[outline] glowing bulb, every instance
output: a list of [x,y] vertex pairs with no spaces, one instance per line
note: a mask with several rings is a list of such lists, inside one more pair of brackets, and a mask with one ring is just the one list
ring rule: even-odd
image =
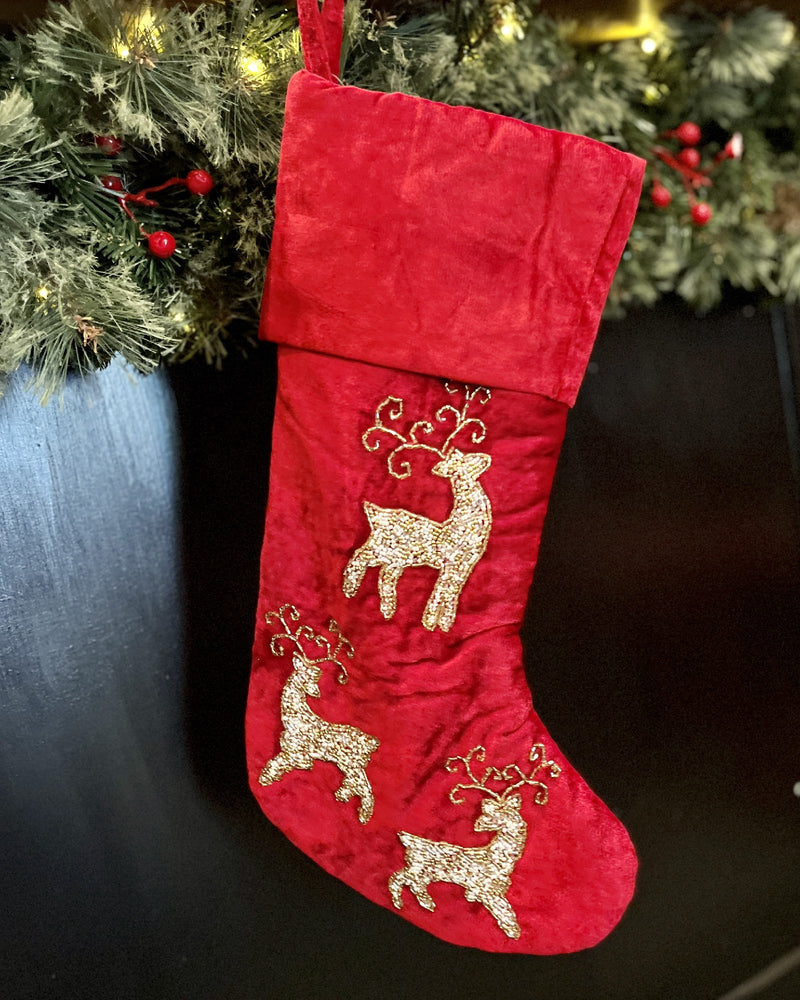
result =
[[640,43],[642,51],[648,55],[653,54],[657,48],[657,41],[651,36],[646,36]]
[[50,291],[46,286],[41,286],[37,291],[37,296],[44,300],[48,298]]
[[524,31],[513,4],[507,4],[498,10],[497,19],[497,29],[501,37],[507,41],[520,40],[524,39]]
[[644,99],[646,103],[652,105],[658,102],[661,97],[661,92],[658,87],[653,84],[647,84],[644,90]]
[[112,46],[114,53],[122,59],[133,59],[138,62],[150,65],[152,61],[143,49],[148,49],[152,52],[162,51],[159,42],[161,32],[157,26],[156,19],[150,8],[136,14],[131,14],[124,20],[122,31]]
[[262,76],[266,73],[267,69],[266,65],[259,57],[243,54],[240,60],[240,68],[242,73],[247,76],[253,78],[257,78]]
[[147,34],[160,34],[156,28],[156,18],[151,9],[146,9],[137,14],[133,14],[126,19],[125,24],[125,29],[138,35]]

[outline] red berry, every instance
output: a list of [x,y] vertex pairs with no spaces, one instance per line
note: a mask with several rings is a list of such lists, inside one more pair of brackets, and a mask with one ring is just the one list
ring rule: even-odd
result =
[[213,187],[213,180],[210,174],[204,170],[200,169],[194,169],[189,172],[186,178],[186,186],[192,194],[202,196],[207,195]]
[[698,144],[701,139],[701,131],[699,127],[695,122],[687,121],[681,124],[675,131],[675,133],[682,144],[686,146],[693,146]]
[[174,252],[176,248],[176,242],[172,234],[166,231],[156,231],[148,236],[148,247],[151,253],[158,258],[165,259],[171,256]]
[[106,175],[99,178],[102,186],[108,190],[115,191],[123,191],[123,184],[121,178],[114,175]]
[[672,200],[672,196],[670,191],[665,186],[656,180],[652,186],[650,194],[651,201],[657,208],[664,208],[668,207]]
[[705,226],[711,219],[713,215],[711,207],[707,203],[699,202],[691,206],[691,217],[695,224],[699,226]]
[[678,159],[686,166],[694,170],[700,165],[701,159],[701,155],[697,149],[689,147],[687,147],[678,152]]
[[112,135],[106,136],[99,135],[95,137],[95,142],[97,146],[104,155],[112,158],[118,155],[122,148],[122,141],[117,137]]

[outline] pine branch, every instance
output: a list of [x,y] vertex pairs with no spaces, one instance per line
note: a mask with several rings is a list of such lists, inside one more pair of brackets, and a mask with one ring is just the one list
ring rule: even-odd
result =
[[19,88],[13,88],[0,101],[0,225],[11,231],[23,230],[43,223],[51,208],[43,198],[33,195],[32,191],[59,174],[59,163],[54,151],[58,143],[48,141],[41,124],[34,112],[32,99]]
[[[26,35],[0,40],[0,230],[6,250],[0,268],[0,371],[10,371],[24,359],[34,362],[42,392],[54,392],[68,371],[102,368],[117,351],[143,372],[162,362],[200,355],[217,364],[234,345],[245,348],[254,334],[273,219],[272,210],[287,82],[302,62],[295,13],[261,0],[201,4],[193,9],[118,0],[76,0],[53,7]],[[342,54],[342,81],[372,90],[397,90],[452,104],[466,104],[553,128],[587,134],[648,158],[658,137],[688,118],[699,123],[707,159],[737,130],[744,135],[745,156],[718,169],[707,195],[715,215],[706,228],[694,226],[678,174],[661,173],[673,203],[666,211],[651,204],[648,181],[631,238],[612,289],[608,313],[656,303],[662,294],[677,293],[694,309],[711,309],[732,285],[759,294],[800,298],[800,46],[784,15],[762,8],[722,17],[696,9],[670,17],[655,52],[646,55],[636,40],[585,46],[573,41],[573,25],[542,14],[526,0],[462,0],[413,7],[414,16],[385,17],[348,0]],[[153,206],[136,205],[135,223],[120,209],[121,194],[155,186],[198,167],[212,172],[216,185],[205,199],[176,186],[159,193]],[[152,257],[143,233],[159,229],[172,232],[178,248],[167,261]],[[106,156],[94,137],[119,137],[120,154]],[[112,175],[117,195],[100,181]]]

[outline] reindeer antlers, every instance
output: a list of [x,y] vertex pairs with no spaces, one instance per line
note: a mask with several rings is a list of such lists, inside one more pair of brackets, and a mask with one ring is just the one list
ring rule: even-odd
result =
[[472,443],[479,444],[485,439],[487,430],[483,421],[477,418],[467,416],[470,404],[476,397],[480,405],[485,405],[491,398],[491,391],[487,388],[478,386],[471,389],[469,386],[454,387],[447,381],[444,389],[453,396],[463,389],[465,396],[464,403],[461,410],[451,404],[446,404],[436,411],[436,420],[445,421],[447,412],[454,413],[457,425],[445,441],[441,449],[444,455],[453,447],[452,442],[455,437],[469,425],[475,426],[471,436]]
[[481,745],[472,748],[465,757],[455,756],[446,760],[445,769],[454,774],[459,768],[459,762],[464,764],[467,775],[471,779],[471,783],[459,783],[450,791],[449,796],[453,804],[462,804],[466,798],[457,794],[460,790],[474,789],[485,792],[497,799],[501,798],[499,793],[487,787],[487,780],[502,780],[502,773],[497,769],[490,766],[485,771],[482,779],[476,778],[471,767],[471,762],[474,755],[481,762],[485,761],[486,749]]
[[[347,683],[348,677],[347,671],[340,658],[341,650],[351,660],[355,654],[352,645],[343,634],[337,622],[332,617],[328,624],[328,631],[338,640],[332,653],[330,640],[316,633],[307,625],[298,625],[294,631],[286,618],[293,622],[299,621],[300,613],[294,605],[286,603],[277,612],[271,611],[265,614],[265,622],[271,625],[278,621],[285,631],[277,633],[270,639],[270,649],[274,656],[283,656],[285,651],[280,641],[288,638],[309,663],[316,664],[327,662],[335,663],[340,671],[338,679],[341,684]],[[313,659],[309,658],[301,640],[312,643],[326,652],[323,656]]]
[[453,415],[456,424],[439,448],[418,439],[420,434],[429,435],[434,432],[434,425],[430,420],[421,419],[413,422],[405,433],[384,424],[384,412],[388,407],[388,420],[397,421],[403,417],[404,403],[401,398],[389,395],[376,408],[375,422],[362,436],[362,444],[370,452],[376,452],[382,444],[379,434],[383,433],[398,441],[387,455],[387,469],[394,478],[405,479],[411,475],[412,469],[408,460],[401,461],[399,468],[395,465],[396,457],[407,450],[426,450],[443,459],[453,448],[455,439],[467,426],[472,426],[471,442],[478,445],[485,439],[487,428],[481,419],[468,416],[469,406],[475,399],[483,406],[491,397],[491,391],[483,387],[453,386],[447,381],[444,388],[448,394],[453,395],[464,391],[464,402],[461,409],[450,403],[444,404],[435,412],[434,419],[439,423],[446,423]]
[[502,775],[503,779],[509,781],[513,779],[513,772],[516,772],[520,779],[505,789],[502,796],[505,797],[515,789],[525,784],[534,786],[538,788],[533,801],[538,805],[545,805],[549,797],[549,789],[545,783],[535,778],[536,774],[543,769],[548,769],[553,780],[558,778],[562,770],[559,764],[545,757],[545,748],[543,744],[533,744],[529,754],[529,760],[536,765],[529,775],[525,775],[521,768],[515,764],[510,764],[503,769]]
[[406,450],[413,449],[427,450],[443,457],[438,449],[417,440],[417,433],[431,434],[434,426],[427,420],[416,420],[410,427],[407,436],[383,423],[383,412],[387,406],[394,405],[394,409],[390,409],[387,417],[394,422],[402,417],[404,404],[402,399],[390,395],[377,406],[374,424],[362,436],[362,442],[367,450],[371,452],[377,451],[381,444],[380,438],[370,438],[382,432],[396,439],[399,443],[394,446],[387,457],[387,466],[391,475],[398,479],[407,479],[412,473],[409,461],[402,462],[398,472],[394,465],[394,460],[398,454]]
[[[514,790],[524,785],[537,786],[534,802],[538,805],[546,805],[549,795],[549,790],[546,784],[535,777],[540,770],[547,769],[554,780],[561,774],[561,767],[553,761],[546,758],[544,744],[533,744],[529,754],[529,760],[536,765],[527,776],[517,764],[509,764],[501,770],[489,765],[480,779],[473,773],[471,764],[474,757],[481,762],[485,761],[486,749],[480,745],[471,749],[465,757],[455,756],[448,759],[445,765],[446,770],[454,774],[462,763],[470,781],[457,784],[448,795],[454,804],[462,804],[465,800],[465,796],[457,794],[463,790],[475,789],[491,796],[500,801],[504,801]],[[513,782],[499,792],[487,786],[489,781],[500,782]],[[513,781],[516,775],[520,780]]]

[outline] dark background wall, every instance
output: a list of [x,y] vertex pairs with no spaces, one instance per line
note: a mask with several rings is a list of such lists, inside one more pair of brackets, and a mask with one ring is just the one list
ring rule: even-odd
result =
[[[563,958],[501,957],[448,947],[366,901],[318,869],[265,820],[246,787],[242,730],[268,466],[274,359],[269,345],[229,361],[221,373],[193,365],[141,380],[116,367],[88,382],[71,381],[63,402],[42,410],[17,376],[0,407],[0,997],[4,1000],[306,1000],[504,997],[561,1000],[716,1000],[800,943],[800,683],[800,539],[797,498],[771,316],[739,303],[700,320],[671,303],[603,327],[565,442],[524,631],[526,661],[538,711],[560,747],[628,826],[641,858],[638,892],[622,924],[595,950]],[[757,994],[767,1000],[798,1000],[800,977],[796,966]],[[0,0],[0,25],[37,14],[40,0]],[[594,2],[555,0],[542,8],[580,18],[597,12]],[[638,3],[602,4],[611,19],[635,17]],[[772,5],[798,16],[796,1]]]
[[[262,1000],[266,998],[544,998],[556,1000],[715,1000],[800,943],[800,729],[800,531],[770,313],[734,303],[702,320],[668,303],[602,328],[578,403],[571,415],[525,624],[525,656],[537,708],[559,746],[628,826],[642,861],[637,894],[619,928],[591,952],[553,958],[495,956],[448,946],[357,896],[292,847],[263,817],[246,786],[242,732],[268,466],[275,356],[267,344],[215,371],[196,364],[137,380],[117,366],[85,382],[71,381],[62,403],[42,409],[17,377],[0,406],[0,992],[4,1000]],[[760,995],[769,1000],[797,1000],[800,982],[796,969]]]

